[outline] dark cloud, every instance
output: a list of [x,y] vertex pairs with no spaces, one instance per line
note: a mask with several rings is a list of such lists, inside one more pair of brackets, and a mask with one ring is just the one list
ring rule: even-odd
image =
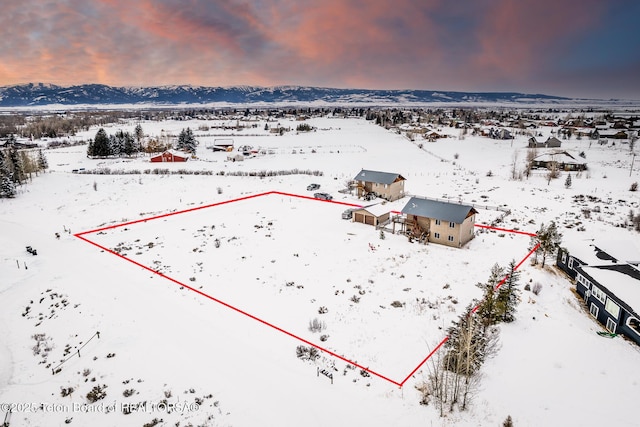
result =
[[[640,4],[632,1],[568,0],[562,2],[537,0],[476,0],[472,2],[453,2],[442,0],[323,0],[206,1],[202,0],[62,0],[56,1],[10,0],[0,15],[0,85],[32,81],[43,81],[64,84],[94,82],[118,85],[190,84],[198,85],[273,84],[297,84],[342,87],[403,88],[454,90],[518,91],[579,96],[618,97],[622,96],[640,98],[640,84],[634,76],[640,61],[638,27],[629,24],[629,16],[638,16]],[[615,24],[627,22],[624,32]]]

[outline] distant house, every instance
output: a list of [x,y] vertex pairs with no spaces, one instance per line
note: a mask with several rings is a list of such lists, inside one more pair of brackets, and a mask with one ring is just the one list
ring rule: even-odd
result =
[[531,168],[540,168],[551,169],[555,167],[559,170],[568,171],[582,171],[587,169],[587,163],[577,159],[572,155],[565,151],[553,151],[536,156],[531,162]]
[[510,130],[500,127],[502,128],[492,128],[488,130],[488,136],[493,139],[499,139],[503,140],[512,139],[514,138]]
[[186,162],[188,158],[188,154],[181,152],[173,150],[168,150],[156,155],[151,157],[150,161],[155,163],[158,162]]
[[561,141],[555,137],[549,137],[546,141],[542,142],[543,141],[537,141],[536,137],[531,137],[528,141],[528,148],[557,148],[561,147]]
[[398,200],[404,196],[404,183],[406,179],[399,174],[367,170],[362,169],[355,177],[357,196],[362,197],[370,193],[390,201]]
[[596,130],[593,135],[595,139],[629,139],[629,134],[627,130],[621,130],[608,129],[604,130]]
[[474,238],[475,215],[477,211],[471,206],[427,199],[416,197],[412,197],[401,211],[405,215],[404,230],[406,234],[423,242],[432,242],[454,247],[461,247]]
[[575,280],[577,294],[582,298],[591,315],[611,333],[622,334],[640,345],[640,275],[640,251],[634,242],[594,242],[576,246],[570,250],[562,247],[558,252],[556,262],[557,266]]
[[210,147],[213,151],[222,151],[229,152],[233,150],[234,146],[234,140],[230,138],[228,139],[215,139]]
[[244,161],[245,156],[242,154],[238,153],[236,154],[232,154],[227,156],[227,161],[235,162],[240,161]]

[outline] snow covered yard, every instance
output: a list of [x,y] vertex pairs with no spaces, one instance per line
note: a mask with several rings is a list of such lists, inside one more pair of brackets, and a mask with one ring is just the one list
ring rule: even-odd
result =
[[[226,155],[199,148],[200,160],[163,167],[230,171],[306,169],[323,171],[323,176],[292,175],[261,178],[211,175],[86,175],[70,173],[77,168],[145,169],[153,166],[142,160],[87,160],[85,146],[46,151],[52,171],[35,179],[14,199],[0,199],[0,334],[0,402],[46,402],[63,405],[88,404],[86,396],[97,386],[107,394],[101,402],[116,406],[116,412],[104,413],[56,411],[12,414],[12,425],[94,425],[141,425],[157,418],[167,425],[317,425],[499,425],[510,414],[516,425],[636,425],[632,409],[639,394],[639,348],[619,338],[609,340],[595,335],[599,328],[572,293],[570,282],[553,268],[523,266],[522,283],[542,283],[539,296],[524,290],[515,323],[501,326],[501,351],[484,365],[482,387],[469,411],[440,418],[434,408],[421,406],[415,386],[427,373],[420,369],[402,388],[324,355],[315,363],[296,358],[297,340],[73,237],[74,233],[271,191],[305,194],[306,184],[317,182],[339,202],[362,203],[337,191],[362,168],[402,173],[409,193],[512,209],[502,226],[531,232],[552,219],[568,227],[562,230],[567,237],[638,235],[623,225],[629,209],[639,209],[639,196],[627,190],[639,173],[630,178],[628,148],[589,146],[588,141],[568,141],[568,146],[585,151],[590,173],[574,177],[572,188],[563,187],[564,176],[548,183],[540,173],[521,181],[508,178],[514,150],[525,160],[525,140],[497,141],[474,136],[418,145],[361,119],[309,119],[319,130],[310,134],[237,137],[235,141],[279,149],[274,154],[248,159],[241,164],[225,162]],[[296,198],[270,195],[95,233],[86,237],[207,294],[249,312],[395,380],[402,380],[444,336],[444,329],[479,292],[474,283],[486,280],[494,262],[503,265],[526,254],[528,237],[482,233],[461,250],[409,243],[405,238],[387,233],[383,241],[375,228],[339,219],[344,206]],[[127,403],[149,402],[162,409],[164,399],[177,410],[121,412]],[[157,134],[173,125],[175,133],[192,122],[143,123],[146,133]],[[317,374],[316,367],[334,368],[334,383]],[[309,332],[309,322],[316,318],[327,324],[323,332]],[[80,356],[71,357],[54,376],[50,370],[83,346]],[[497,213],[480,210],[478,222],[491,222]],[[25,252],[26,244],[38,249],[37,257]],[[197,411],[175,404],[199,405]]]
[[[505,258],[509,252],[519,254],[518,261],[527,253],[528,238],[506,233],[482,233],[463,250],[434,245],[409,244],[406,238],[391,234],[383,240],[373,227],[341,220],[342,205],[277,194],[267,194],[262,196],[155,219],[81,235],[86,239],[175,280],[183,290],[185,285],[348,359],[400,383],[430,351],[425,343],[438,342],[443,338],[447,327],[481,291],[473,285],[484,280],[489,271],[485,259],[472,256],[474,250],[496,259]],[[310,331],[309,324],[317,320],[321,330]]]

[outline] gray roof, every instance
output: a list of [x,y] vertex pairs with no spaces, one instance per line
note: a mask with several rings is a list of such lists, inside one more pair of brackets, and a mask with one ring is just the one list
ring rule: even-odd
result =
[[475,213],[475,209],[471,206],[452,203],[412,197],[401,211],[405,215],[413,215],[453,222],[459,224],[463,222],[471,210]]
[[402,180],[406,179],[399,174],[367,170],[363,170],[353,179],[359,181],[371,182],[390,185],[397,180],[395,179],[401,178]]

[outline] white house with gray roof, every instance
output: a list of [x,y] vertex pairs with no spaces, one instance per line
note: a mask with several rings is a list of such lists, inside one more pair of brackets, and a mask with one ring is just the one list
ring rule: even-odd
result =
[[357,196],[362,197],[370,193],[390,201],[394,201],[404,197],[404,182],[407,180],[398,173],[392,173],[368,170],[363,169],[353,178],[356,183]]
[[474,237],[475,216],[478,212],[471,206],[416,197],[412,197],[401,211],[405,218],[405,231],[409,236],[424,242],[432,242],[454,247],[461,247]]

